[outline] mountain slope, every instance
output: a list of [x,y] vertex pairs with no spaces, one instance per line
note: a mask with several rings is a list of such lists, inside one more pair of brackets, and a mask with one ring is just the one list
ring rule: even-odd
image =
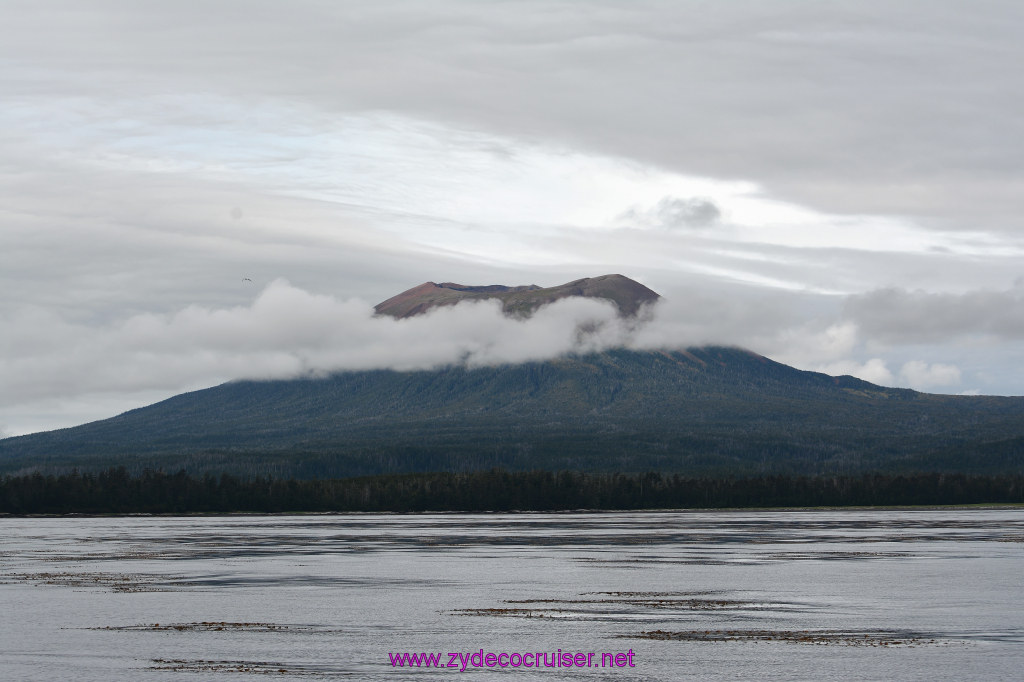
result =
[[182,395],[105,420],[73,428],[0,440],[0,471],[11,472],[40,468],[125,466],[296,476],[333,476],[402,471],[485,469],[489,467],[709,473],[820,473],[874,470],[1024,471],[1024,398],[941,396],[881,387],[860,380],[800,371],[738,348],[707,347],[673,352],[620,350],[519,365],[410,372],[381,370],[342,373],[329,378],[262,382],[240,381]]
[[501,285],[469,286],[449,282],[441,283],[427,282],[375,305],[377,314],[387,315],[401,319],[421,314],[434,307],[453,305],[465,300],[499,299],[506,314],[518,316],[528,316],[541,306],[566,297],[581,297],[608,300],[615,304],[620,314],[624,316],[636,315],[644,304],[656,301],[660,297],[657,293],[630,278],[616,274],[576,280],[556,287],[542,288],[536,285],[517,286],[513,287]]

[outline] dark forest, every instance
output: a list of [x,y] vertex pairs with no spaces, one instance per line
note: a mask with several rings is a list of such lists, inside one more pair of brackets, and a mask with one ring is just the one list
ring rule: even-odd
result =
[[546,471],[514,472],[499,470],[465,473],[427,473],[312,480],[260,478],[244,479],[225,474],[196,477],[183,472],[146,471],[135,477],[122,467],[96,473],[34,474],[0,478],[0,514],[65,514],[283,512],[529,511],[854,506],[942,505],[1024,503],[1024,475],[980,475],[926,473],[905,475],[871,474],[848,476],[768,476],[741,478],[689,478],[658,473],[634,474],[596,474]]

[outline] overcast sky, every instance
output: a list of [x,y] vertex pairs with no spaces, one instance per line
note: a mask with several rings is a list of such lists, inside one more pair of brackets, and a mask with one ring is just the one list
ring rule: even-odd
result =
[[[363,367],[427,367],[457,361],[487,363],[540,358],[581,348],[574,326],[583,319],[606,321],[582,348],[734,343],[798,367],[935,392],[1024,394],[1024,40],[1024,3],[1007,1],[510,1],[178,0],[174,2],[1,0],[0,13],[0,433],[12,435],[82,423],[237,377],[281,377]],[[527,323],[505,320],[493,305],[462,306],[405,323],[371,318],[373,304],[424,281],[552,285],[609,272],[628,275],[664,295],[655,319],[642,329],[625,328],[599,303],[567,302]]]

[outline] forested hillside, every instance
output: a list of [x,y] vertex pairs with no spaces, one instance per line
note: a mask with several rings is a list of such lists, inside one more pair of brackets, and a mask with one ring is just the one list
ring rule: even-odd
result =
[[328,378],[281,381],[238,381],[183,395],[109,419],[77,427],[0,441],[0,471],[96,469],[122,465],[134,473],[148,468],[305,478],[427,471],[515,470],[658,471],[690,475],[823,474],[875,471],[935,471],[1001,473],[1024,471],[1024,398],[934,395],[877,386],[857,379],[800,371],[738,348],[708,347],[673,352],[620,350],[521,365],[408,372],[381,370],[342,373]]

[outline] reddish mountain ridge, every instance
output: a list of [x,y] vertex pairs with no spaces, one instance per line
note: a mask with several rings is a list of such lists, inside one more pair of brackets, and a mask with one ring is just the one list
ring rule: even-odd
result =
[[578,297],[604,299],[613,302],[622,317],[635,316],[643,306],[659,299],[659,294],[630,278],[617,274],[610,274],[597,277],[584,278],[557,286],[544,288],[535,285],[513,286],[498,285],[470,286],[447,282],[442,283],[426,282],[375,305],[376,313],[401,319],[421,314],[434,307],[453,305],[465,300],[497,299],[502,301],[503,309],[506,314],[526,318],[541,306],[566,297]]

